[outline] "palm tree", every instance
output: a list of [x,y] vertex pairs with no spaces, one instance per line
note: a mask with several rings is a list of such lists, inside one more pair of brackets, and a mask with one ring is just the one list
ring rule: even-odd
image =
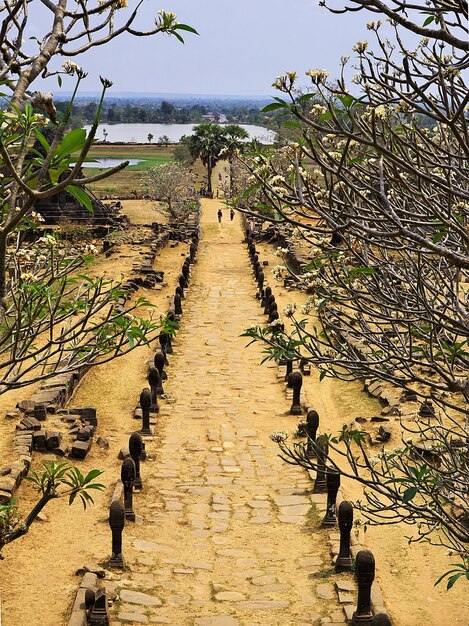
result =
[[187,140],[187,144],[193,158],[200,158],[203,164],[207,169],[207,191],[208,195],[212,195],[212,186],[211,181],[213,168],[221,157],[221,153],[226,144],[226,139],[224,129],[217,124],[211,123],[204,123],[194,127],[192,135],[188,136]]
[[224,134],[226,139],[225,148],[225,153],[227,154],[230,168],[230,190],[232,196],[233,194],[233,158],[237,150],[242,150],[245,144],[242,140],[249,138],[249,133],[242,127],[236,124],[229,124],[224,126]]

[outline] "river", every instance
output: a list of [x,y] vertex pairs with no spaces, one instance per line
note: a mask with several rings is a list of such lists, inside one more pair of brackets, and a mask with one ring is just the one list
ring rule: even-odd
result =
[[[96,136],[98,140],[104,140],[103,130],[107,132],[106,140],[109,142],[121,142],[148,143],[148,134],[153,135],[152,142],[157,143],[160,137],[166,135],[171,143],[179,142],[182,136],[191,134],[195,124],[159,124],[132,123],[128,124],[99,124]],[[255,139],[264,144],[270,144],[274,142],[275,138],[275,133],[261,126],[240,124],[241,127],[246,129],[249,134],[249,139]],[[84,127],[88,132],[91,126],[88,125]]]

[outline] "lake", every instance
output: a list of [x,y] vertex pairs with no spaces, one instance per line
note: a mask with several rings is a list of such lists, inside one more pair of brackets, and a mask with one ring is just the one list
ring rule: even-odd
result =
[[141,162],[143,159],[129,159],[107,158],[100,158],[102,159],[97,159],[93,162],[86,162],[83,167],[90,168],[111,168],[117,166],[125,161],[129,161],[129,165],[135,165]]
[[[107,131],[107,142],[125,142],[148,143],[148,134],[152,134],[153,138],[152,143],[157,143],[160,136],[166,135],[169,139],[170,143],[177,143],[183,135],[191,135],[195,124],[156,124],[133,123],[129,124],[99,124],[96,136],[98,140],[104,140],[103,129]],[[274,132],[260,126],[239,124],[241,127],[246,129],[249,134],[249,139],[257,139],[260,143],[270,144],[274,142],[275,138]],[[88,125],[84,127],[88,132],[91,126]]]

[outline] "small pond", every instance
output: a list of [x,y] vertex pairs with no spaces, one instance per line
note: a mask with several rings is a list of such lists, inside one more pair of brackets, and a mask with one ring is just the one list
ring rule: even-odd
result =
[[110,168],[119,165],[127,160],[129,161],[129,165],[135,165],[141,162],[143,159],[131,159],[109,158],[100,158],[102,159],[97,159],[93,162],[86,162],[83,167],[90,168]]

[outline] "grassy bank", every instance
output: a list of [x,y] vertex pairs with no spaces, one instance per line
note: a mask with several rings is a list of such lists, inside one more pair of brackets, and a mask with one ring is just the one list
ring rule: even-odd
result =
[[[101,144],[93,146],[88,157],[96,159],[110,158],[119,159],[141,159],[140,163],[130,166],[113,177],[97,182],[89,187],[98,197],[109,196],[126,196],[140,190],[140,178],[143,171],[157,165],[169,162],[173,159],[172,154],[174,146],[163,146],[148,144]],[[85,177],[94,175],[104,170],[97,168],[84,168]]]

